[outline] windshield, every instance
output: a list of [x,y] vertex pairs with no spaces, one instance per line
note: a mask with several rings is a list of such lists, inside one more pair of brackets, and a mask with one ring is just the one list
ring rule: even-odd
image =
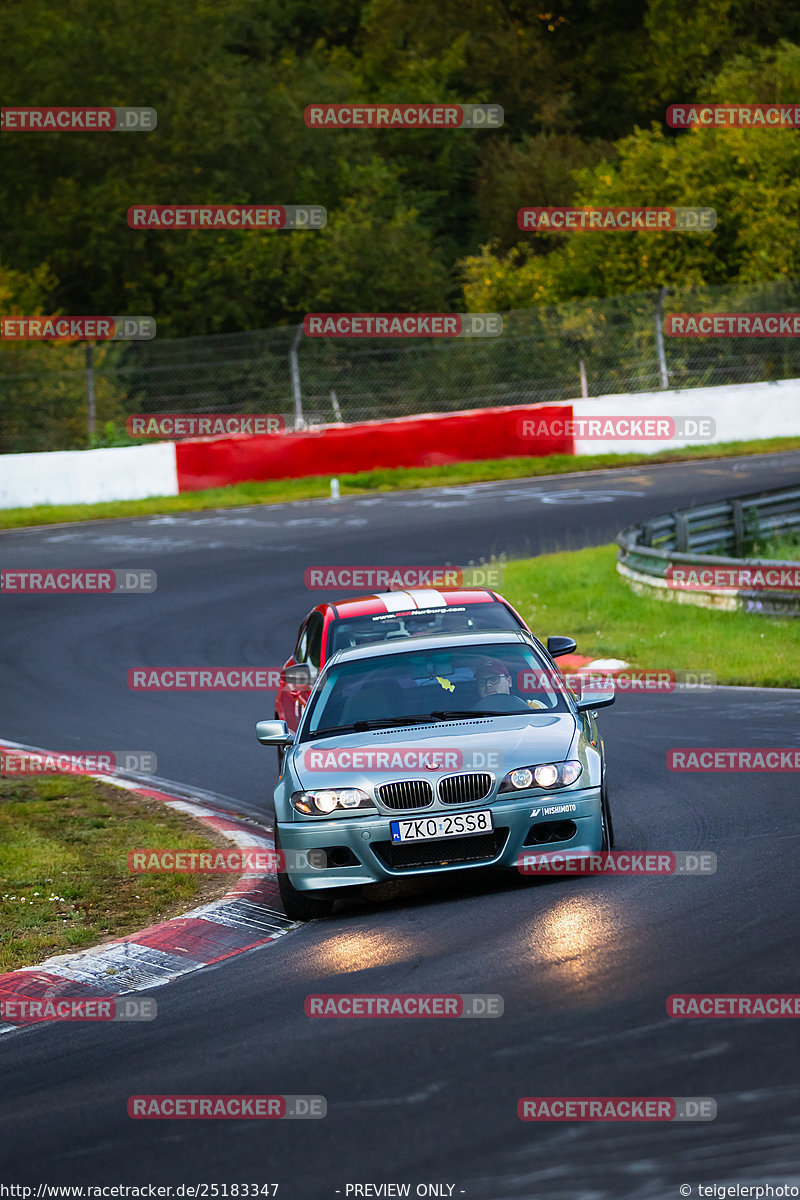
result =
[[537,712],[569,712],[562,676],[540,659],[532,646],[512,644],[445,647],[423,652],[394,654],[333,665],[307,708],[299,739],[303,741],[331,732],[354,731],[483,715],[496,716]]
[[399,612],[386,612],[363,616],[341,618],[332,623],[330,654],[341,649],[418,636],[430,636],[442,633],[513,631],[522,628],[513,614],[502,602],[491,601],[456,605],[445,605]]

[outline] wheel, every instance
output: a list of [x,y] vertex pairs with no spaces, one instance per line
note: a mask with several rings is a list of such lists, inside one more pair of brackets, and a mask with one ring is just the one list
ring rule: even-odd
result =
[[287,917],[291,920],[305,921],[327,918],[331,914],[333,907],[333,901],[326,898],[317,897],[306,893],[300,892],[293,887],[285,872],[280,872],[278,876],[278,883],[281,900]]
[[606,782],[604,776],[601,792],[602,850],[608,851],[614,848],[614,837],[613,824],[611,815]]
[[[281,900],[287,917],[291,920],[306,921],[316,919],[323,919],[331,915],[334,903],[333,899],[311,893],[301,892],[294,888],[286,872],[278,870],[278,884]],[[276,826],[275,835],[275,843],[276,851],[280,849],[279,835]]]

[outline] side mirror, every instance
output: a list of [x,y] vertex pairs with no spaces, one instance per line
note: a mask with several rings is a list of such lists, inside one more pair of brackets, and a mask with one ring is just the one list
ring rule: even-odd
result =
[[558,635],[556,636],[551,636],[547,638],[547,649],[549,654],[554,658],[560,656],[574,653],[577,648],[576,641],[572,638]]
[[312,686],[313,682],[318,672],[308,664],[298,664],[285,668],[284,675],[285,681],[287,686],[292,689],[298,689]]
[[257,740],[263,745],[281,747],[291,744],[294,740],[294,736],[284,721],[276,720],[262,720],[257,722],[255,728]]
[[615,702],[615,693],[612,691],[598,691],[584,696],[577,700],[577,708],[579,712],[583,712],[611,705]]

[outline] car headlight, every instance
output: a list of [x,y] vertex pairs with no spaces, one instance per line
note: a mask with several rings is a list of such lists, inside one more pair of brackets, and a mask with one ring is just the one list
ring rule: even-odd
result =
[[498,789],[499,793],[530,789],[536,787],[551,789],[569,786],[577,780],[582,771],[582,764],[576,760],[568,760],[564,762],[541,764],[516,769],[505,776]]
[[291,795],[291,802],[294,808],[303,815],[328,815],[338,810],[376,809],[373,803],[365,791],[354,788],[342,788],[340,789],[324,789],[296,792]]

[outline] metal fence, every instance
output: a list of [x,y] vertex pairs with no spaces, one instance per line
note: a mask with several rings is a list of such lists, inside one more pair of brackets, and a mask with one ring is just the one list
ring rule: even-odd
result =
[[722,585],[697,588],[693,596],[669,591],[667,584],[674,567],[700,572],[705,568],[724,572],[728,567],[738,571],[744,567],[763,570],[769,567],[787,569],[796,565],[786,560],[751,557],[773,538],[800,534],[800,488],[782,488],[769,492],[736,497],[713,503],[684,508],[649,519],[622,531],[618,536],[617,570],[639,593],[735,610],[740,609],[765,615],[800,616],[800,591],[768,583],[754,591],[739,587],[737,595],[727,595],[729,589]]
[[134,413],[281,413],[293,424],[300,413],[309,421],[356,421],[505,405],[518,405],[603,395],[800,377],[800,347],[794,338],[734,339],[691,339],[662,337],[663,316],[672,312],[786,312],[800,309],[800,283],[783,281],[763,285],[698,288],[678,288],[546,306],[504,314],[504,333],[497,339],[318,339],[305,337],[300,326],[147,342],[79,345],[0,342],[0,453],[125,444],[125,416]]

